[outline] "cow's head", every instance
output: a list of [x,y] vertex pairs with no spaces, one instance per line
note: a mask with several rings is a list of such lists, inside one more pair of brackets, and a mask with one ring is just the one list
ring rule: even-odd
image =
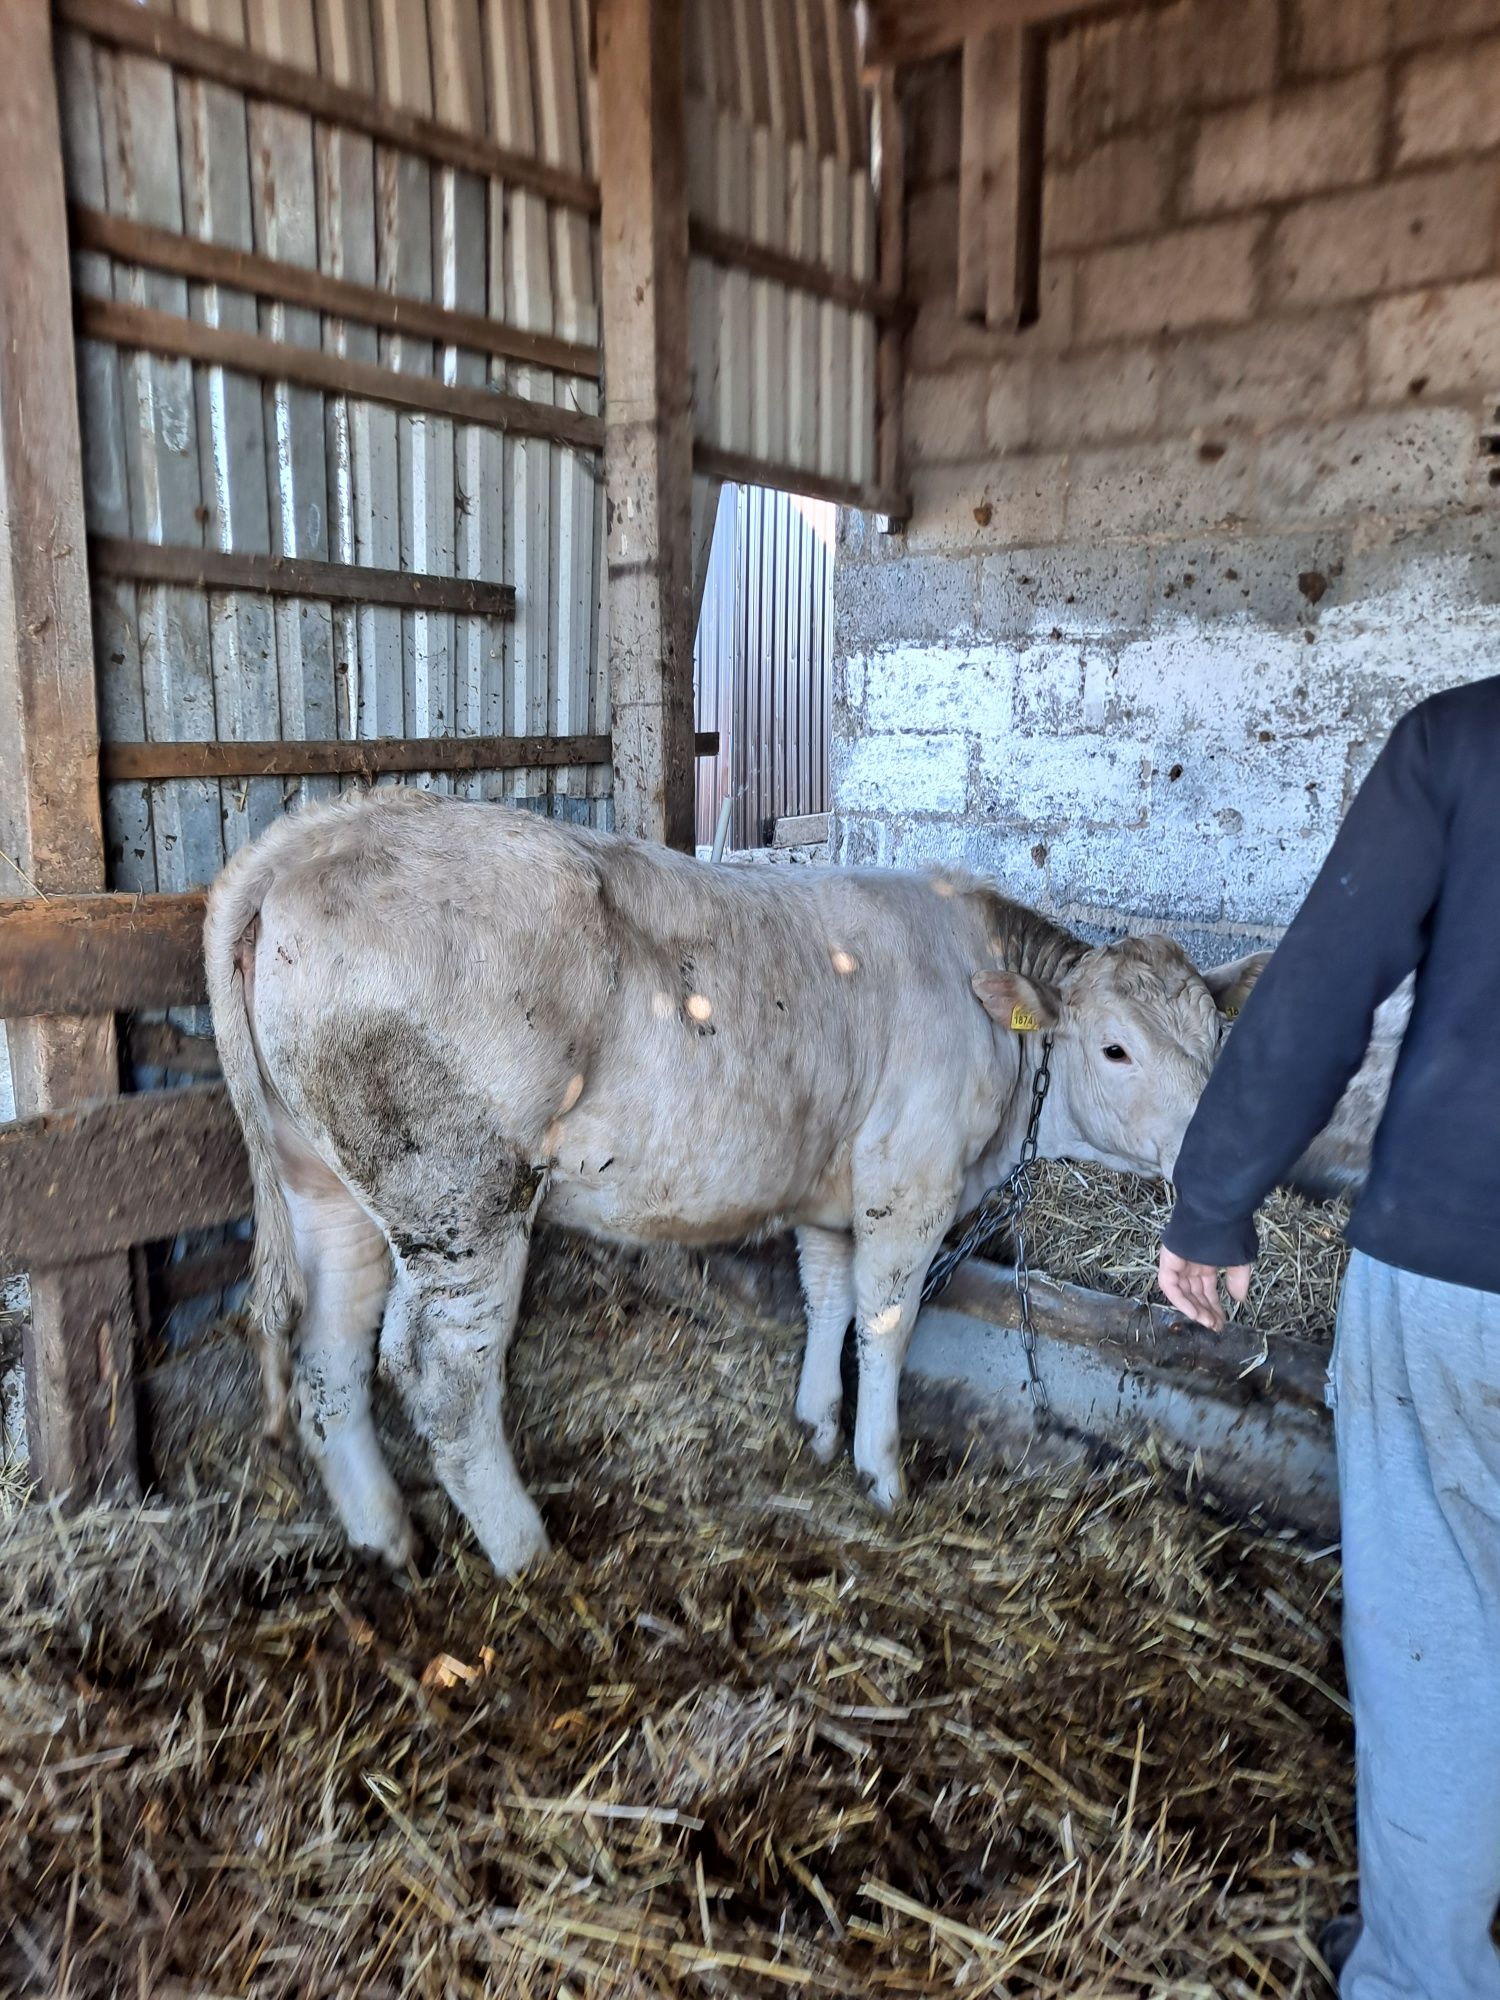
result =
[[1041,1133],[1043,1150],[1051,1156],[1095,1161],[1118,1170],[1171,1175],[1183,1137],[1213,1065],[1226,1024],[1257,977],[1263,956],[1201,974],[1173,941],[1156,936],[1130,939],[1086,951],[1051,981],[1008,970],[980,972],[973,980],[974,991],[999,1029],[1023,1035],[1053,1034],[1052,1083]]

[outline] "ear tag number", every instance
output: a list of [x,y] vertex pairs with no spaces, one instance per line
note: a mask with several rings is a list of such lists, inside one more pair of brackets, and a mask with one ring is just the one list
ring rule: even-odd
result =
[[1221,1010],[1222,1016],[1226,1021],[1234,1021],[1239,1017],[1240,1009],[1237,1007],[1226,1008]]
[[1017,1004],[1013,1009],[1010,1024],[1011,1030],[1018,1033],[1031,1033],[1040,1031],[1042,1024],[1040,1018],[1033,1012]]

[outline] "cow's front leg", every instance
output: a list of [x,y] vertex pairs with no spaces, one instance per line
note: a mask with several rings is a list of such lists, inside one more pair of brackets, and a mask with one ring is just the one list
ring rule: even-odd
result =
[[845,1335],[854,1312],[853,1243],[848,1234],[805,1226],[796,1232],[807,1323],[807,1335],[795,1406],[796,1416],[818,1461],[827,1464],[837,1452],[841,1435],[842,1389],[841,1361]]
[[892,1511],[905,1496],[899,1423],[899,1382],[929,1265],[950,1223],[952,1203],[904,1216],[895,1208],[857,1241],[854,1259],[855,1313],[859,1377],[853,1453],[856,1470],[872,1500],[884,1511]]
[[539,1513],[521,1481],[506,1438],[503,1417],[505,1359],[518,1311],[529,1246],[529,1218],[512,1217],[499,1225],[490,1240],[460,1255],[397,1254],[395,1280],[381,1351],[382,1363],[404,1398],[416,1429],[429,1445],[436,1474],[499,1574],[512,1576],[549,1549],[549,1541]]

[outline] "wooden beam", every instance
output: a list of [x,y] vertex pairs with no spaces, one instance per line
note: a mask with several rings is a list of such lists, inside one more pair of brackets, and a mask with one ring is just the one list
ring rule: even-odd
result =
[[80,337],[239,371],[266,380],[304,385],[330,393],[358,397],[387,406],[492,426],[519,436],[534,436],[585,449],[599,449],[605,429],[600,419],[524,397],[443,382],[342,356],[119,301],[79,298],[75,320]]
[[248,591],[272,595],[513,619],[517,593],[509,584],[270,555],[222,551],[91,536],[88,548],[92,573],[113,578],[226,591]]
[[697,473],[736,483],[754,484],[904,520],[910,513],[910,496],[903,491],[825,475],[792,465],[760,459],[751,454],[732,452],[701,441],[693,446],[692,462]]
[[[605,735],[565,736],[495,736],[345,740],[195,741],[108,744],[101,751],[105,782],[157,782],[178,779],[230,779],[256,777],[354,776],[370,781],[382,773],[498,771],[610,764],[611,739]],[[718,755],[718,732],[702,732],[692,739],[694,756]]]
[[0,1274],[28,1271],[33,1275],[125,1253],[133,1246],[236,1220],[250,1212],[252,1199],[248,1164],[237,1122],[222,1084],[202,1084],[108,1099],[0,1126]]
[[868,78],[884,67],[897,67],[955,52],[975,35],[1019,27],[1051,28],[1112,13],[1125,12],[1157,0],[867,0],[868,25],[861,57]]
[[599,189],[593,181],[482,137],[397,108],[362,91],[338,85],[317,74],[274,61],[248,48],[199,32],[166,13],[117,0],[56,0],[55,15],[60,25],[78,30],[113,46],[160,59],[179,71],[362,133],[379,142],[540,195],[550,201],[590,214],[599,210]]
[[1024,26],[996,31],[995,94],[987,110],[993,136],[994,181],[989,216],[986,288],[983,309],[987,325],[998,330],[1015,330],[1035,322],[1039,312],[1046,100],[1046,57],[1043,33],[1035,27]]
[[683,0],[598,0],[597,24],[602,296],[606,377],[605,499],[609,648],[615,748],[615,813],[621,831],[691,851],[694,840],[691,373],[690,369]]
[[[18,883],[50,896],[102,891],[106,878],[98,782],[96,705],[63,166],[49,0],[13,0],[5,9],[4,61],[0,65],[0,573],[0,846]],[[65,1274],[47,1270],[34,1276],[24,1350],[31,1472],[46,1494],[134,1490],[138,1476],[133,1379],[135,1321],[129,1260],[109,1247]],[[106,1016],[12,1023],[8,1036],[18,1105],[24,1114],[117,1089],[118,1062],[113,1019]]]
[[873,284],[832,271],[819,263],[754,241],[694,218],[689,223],[690,251],[723,267],[747,273],[886,321],[907,320],[913,312],[909,303],[882,282]]
[[225,284],[261,297],[309,308],[392,332],[525,362],[560,372],[597,378],[602,361],[597,348],[505,325],[484,314],[464,312],[328,275],[320,271],[79,205],[69,210],[72,248],[106,254],[123,261],[204,283]]
[[[882,289],[900,295],[905,284],[905,208],[906,186],[905,127],[900,84],[895,72],[888,68],[880,72],[875,93],[875,117],[879,159],[877,199],[877,269]],[[886,321],[879,331],[876,360],[876,477],[879,485],[891,493],[901,490],[903,469],[904,331],[900,325]],[[889,529],[906,517],[886,514],[883,523]]]
[[39,1015],[103,1013],[201,1003],[207,998],[202,939],[206,897],[200,893],[181,895],[98,894],[0,903],[0,1018],[16,1019]]

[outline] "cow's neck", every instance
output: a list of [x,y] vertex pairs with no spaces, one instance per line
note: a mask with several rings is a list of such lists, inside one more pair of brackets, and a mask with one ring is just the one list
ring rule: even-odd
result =
[[1032,909],[1009,900],[992,889],[980,891],[990,945],[1003,969],[1054,985],[1073,968],[1089,950],[1085,942]]

